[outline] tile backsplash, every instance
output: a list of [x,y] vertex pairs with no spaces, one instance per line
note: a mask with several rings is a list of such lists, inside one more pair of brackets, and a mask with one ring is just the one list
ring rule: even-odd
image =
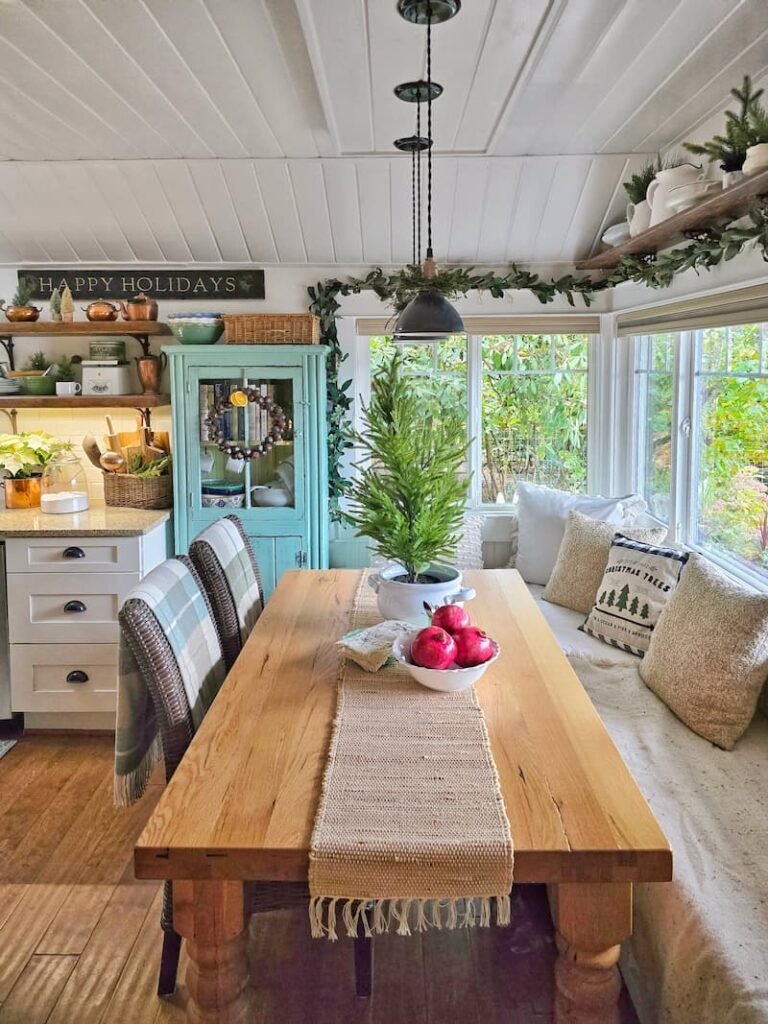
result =
[[[116,431],[127,431],[135,429],[136,415],[132,409],[23,409],[18,412],[18,432],[43,430],[59,438],[73,441],[74,449],[86,471],[91,501],[103,501],[102,473],[92,466],[82,449],[82,439],[88,432],[95,436],[102,450],[107,450],[102,436],[106,433],[105,414],[111,415]],[[154,430],[171,431],[171,410],[169,405],[152,410],[151,422]],[[0,431],[10,431],[10,424],[1,424]]]

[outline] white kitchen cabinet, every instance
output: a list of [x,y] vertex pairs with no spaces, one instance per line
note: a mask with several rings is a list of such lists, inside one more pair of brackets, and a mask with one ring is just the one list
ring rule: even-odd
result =
[[[143,534],[132,536],[7,537],[6,558],[10,652],[11,705],[14,712],[24,712],[27,724],[35,726],[38,714],[49,728],[52,714],[61,716],[55,722],[65,729],[95,713],[110,714],[113,728],[116,707],[119,609],[132,586],[167,557],[167,530],[164,522]],[[60,713],[72,712],[70,719]]]

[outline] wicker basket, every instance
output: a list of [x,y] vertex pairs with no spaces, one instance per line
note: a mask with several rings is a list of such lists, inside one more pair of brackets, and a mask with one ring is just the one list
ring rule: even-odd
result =
[[105,505],[141,509],[164,509],[173,507],[173,484],[171,476],[143,477],[128,474],[104,473]]
[[320,340],[320,317],[308,314],[225,314],[221,317],[225,323],[225,336],[227,344],[318,344]]

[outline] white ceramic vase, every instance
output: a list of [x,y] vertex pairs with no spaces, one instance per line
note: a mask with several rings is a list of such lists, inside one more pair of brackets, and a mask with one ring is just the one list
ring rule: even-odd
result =
[[744,164],[742,170],[745,175],[752,175],[768,169],[768,143],[761,143],[748,148],[746,159]]
[[627,220],[629,227],[630,236],[634,237],[647,230],[650,225],[651,211],[649,203],[645,199],[636,204],[629,203],[627,207]]
[[435,583],[410,583],[397,580],[405,574],[401,565],[393,563],[368,577],[369,584],[377,594],[379,611],[385,620],[395,619],[414,623],[423,626],[428,624],[429,618],[424,608],[425,602],[434,608],[449,603],[461,604],[476,597],[474,589],[461,587],[462,573],[455,568],[444,566],[430,566],[425,575],[437,578]]
[[670,217],[674,212],[669,203],[671,189],[703,179],[705,173],[701,167],[687,163],[679,166],[659,171],[649,185],[646,196],[651,208],[650,227],[654,226]]
[[744,176],[743,170],[729,171],[724,170],[722,174],[722,184],[724,189],[729,188],[743,180]]

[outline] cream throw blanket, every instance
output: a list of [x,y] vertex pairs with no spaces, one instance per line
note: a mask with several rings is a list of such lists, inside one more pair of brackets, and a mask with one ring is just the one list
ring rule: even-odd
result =
[[[428,929],[491,925],[491,907],[495,900],[497,924],[509,924],[514,849],[484,719],[473,688],[457,693],[442,693],[423,688],[400,666],[388,667],[373,675],[351,662],[341,660],[337,711],[311,846],[309,878],[311,935],[336,940],[338,909],[348,935],[381,933],[392,928],[402,935]],[[374,594],[365,586],[365,573],[355,600],[351,628],[367,627],[380,619]]]

